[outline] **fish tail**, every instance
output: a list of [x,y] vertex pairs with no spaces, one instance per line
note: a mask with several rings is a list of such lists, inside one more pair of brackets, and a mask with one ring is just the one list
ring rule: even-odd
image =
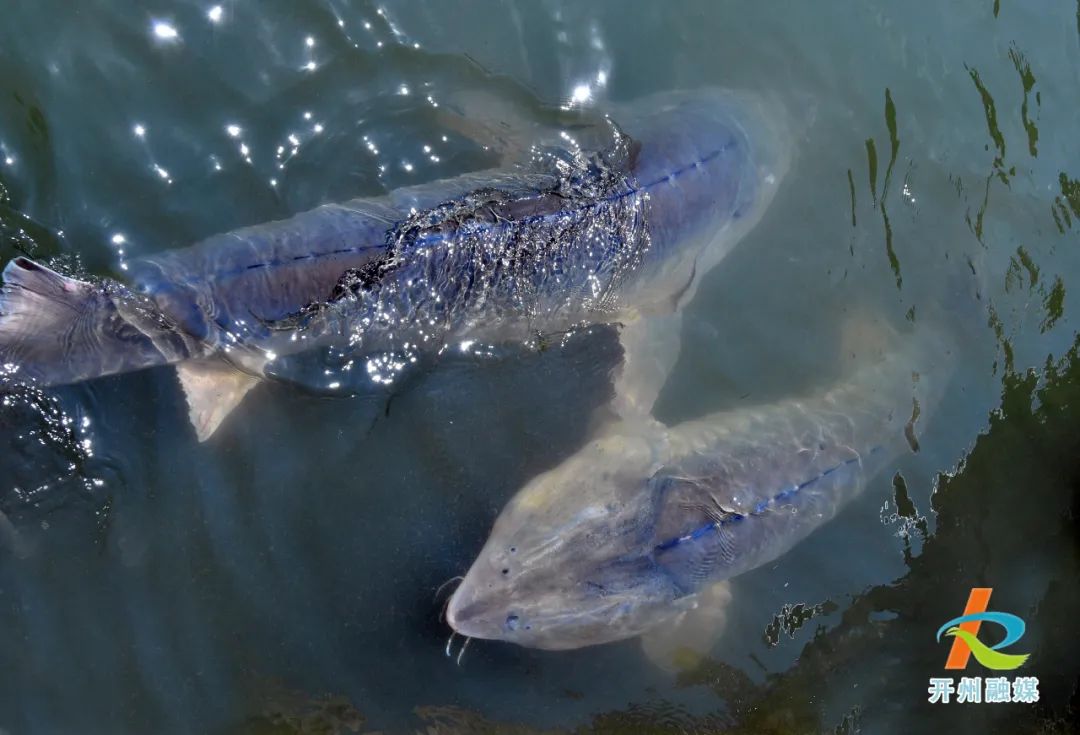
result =
[[147,300],[141,299],[116,282],[91,283],[65,276],[24,257],[17,257],[6,265],[0,287],[0,373],[18,380],[32,380],[45,385],[66,384],[101,376],[185,359],[191,350],[191,341],[172,327]]

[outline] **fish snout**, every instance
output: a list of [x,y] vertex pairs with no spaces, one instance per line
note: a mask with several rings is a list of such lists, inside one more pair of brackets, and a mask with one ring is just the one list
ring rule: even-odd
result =
[[476,589],[466,581],[452,594],[447,608],[446,619],[451,628],[459,634],[467,637],[493,640],[498,639],[508,639],[520,626],[520,619],[516,614],[506,612],[506,606],[493,596],[478,593]]
[[464,601],[459,589],[452,594],[446,609],[446,621],[454,631],[466,635],[470,635],[463,630],[463,625],[467,625],[469,620],[473,617],[473,613],[472,608],[476,606]]
[[454,592],[446,608],[446,621],[458,634],[472,638],[491,638],[490,631],[491,625],[489,619],[492,605],[487,601],[478,599],[472,585],[463,582]]

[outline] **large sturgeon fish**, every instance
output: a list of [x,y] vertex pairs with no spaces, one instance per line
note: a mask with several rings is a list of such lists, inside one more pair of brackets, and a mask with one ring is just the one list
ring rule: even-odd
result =
[[454,631],[468,637],[503,640],[529,647],[567,649],[625,639],[668,626],[665,636],[696,651],[709,650],[711,627],[724,613],[707,607],[728,602],[725,581],[777,558],[826,522],[863,489],[869,479],[915,443],[913,420],[929,418],[949,378],[956,344],[945,331],[923,323],[915,332],[876,352],[843,381],[814,395],[712,414],[668,428],[645,415],[618,420],[572,457],[528,482],[498,516],[491,535],[447,605],[447,619]]
[[[190,247],[129,261],[126,281],[76,281],[20,256],[7,264],[0,293],[0,365],[18,379],[56,386],[159,365],[176,364],[199,439],[206,439],[259,379],[305,373],[297,355],[317,348],[348,357],[338,363],[385,382],[420,352],[435,353],[458,340],[519,341],[592,323],[621,323],[626,356],[622,381],[655,368],[635,361],[636,345],[663,338],[673,325],[664,322],[693,294],[699,280],[761,216],[787,166],[783,114],[752,95],[704,90],[651,96],[612,110],[597,125],[537,140],[527,160],[507,168],[396,190],[385,196],[326,205],[288,219],[214,236]],[[654,315],[650,328],[633,326]]]

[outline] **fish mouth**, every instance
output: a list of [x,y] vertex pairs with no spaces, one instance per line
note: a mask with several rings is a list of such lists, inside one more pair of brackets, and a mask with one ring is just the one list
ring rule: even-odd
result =
[[579,607],[561,612],[550,612],[534,615],[528,613],[529,604],[506,605],[492,601],[458,598],[456,592],[447,607],[446,620],[453,631],[465,637],[510,642],[529,647],[551,650],[566,650],[609,642],[638,634],[625,631],[620,623],[633,608],[629,599],[606,600],[599,604]]

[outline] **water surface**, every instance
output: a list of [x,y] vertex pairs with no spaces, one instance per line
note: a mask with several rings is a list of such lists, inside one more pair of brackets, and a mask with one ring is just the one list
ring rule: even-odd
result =
[[[404,380],[388,405],[383,397],[327,400],[279,384],[260,387],[207,445],[196,444],[173,371],[152,370],[54,390],[6,395],[0,412],[0,726],[5,732],[473,732],[483,727],[621,732],[753,732],[1072,731],[1078,720],[1078,515],[1077,310],[1070,290],[1079,275],[1080,6],[1073,2],[831,3],[593,3],[97,2],[46,1],[9,7],[0,31],[0,260],[24,252],[73,273],[122,276],[125,258],[186,245],[209,234],[286,216],[317,205],[491,166],[497,158],[445,112],[541,119],[559,106],[598,107],[653,92],[710,85],[777,92],[789,99],[801,136],[791,171],[763,222],[706,281],[686,314],[682,357],[657,409],[667,422],[807,390],[839,375],[838,330],[848,313],[873,309],[898,325],[929,318],[966,319],[963,363],[942,406],[922,428],[920,448],[877,478],[858,501],[787,556],[734,581],[728,627],[708,658],[673,676],[651,666],[635,641],[573,652],[547,653],[476,641],[458,666],[445,656],[439,585],[468,568],[500,507],[527,478],[574,452],[587,436],[590,413],[607,399],[618,347],[602,329],[545,352],[464,359]],[[1027,673],[1042,681],[1039,705],[928,705],[927,678],[942,675],[946,648],[932,637],[976,585],[994,587],[993,606],[1026,618]],[[978,274],[978,314],[941,315],[941,284],[970,263]]]

